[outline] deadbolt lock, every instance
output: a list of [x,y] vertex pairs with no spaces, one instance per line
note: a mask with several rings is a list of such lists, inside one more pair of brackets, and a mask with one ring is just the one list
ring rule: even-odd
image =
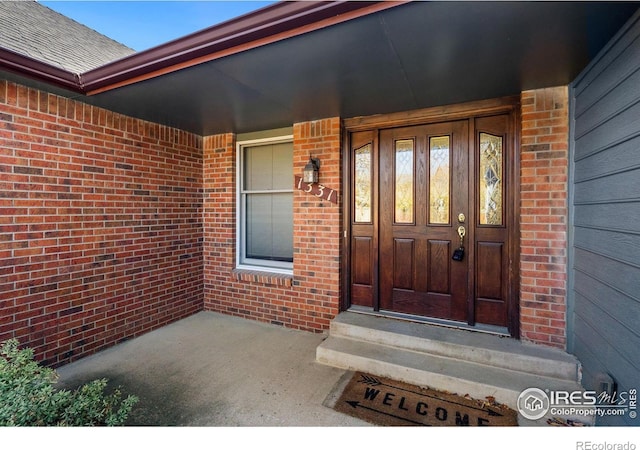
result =
[[465,223],[466,218],[464,214],[463,213],[459,213],[458,216],[458,222],[461,223]]

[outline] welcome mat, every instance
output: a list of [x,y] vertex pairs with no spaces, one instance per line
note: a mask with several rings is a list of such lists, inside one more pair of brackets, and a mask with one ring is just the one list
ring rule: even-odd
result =
[[476,400],[468,397],[416,386],[401,382],[359,372],[355,372],[340,394],[334,393],[325,404],[338,411],[376,425],[385,426],[517,426],[517,412],[503,405],[498,404],[490,397],[485,400]]

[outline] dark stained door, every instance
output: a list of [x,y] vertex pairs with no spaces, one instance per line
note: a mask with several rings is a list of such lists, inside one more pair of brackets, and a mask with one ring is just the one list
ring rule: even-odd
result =
[[[510,263],[515,241],[509,230],[513,227],[513,198],[507,187],[515,183],[511,144],[513,118],[509,113],[447,122],[356,132],[350,134],[351,221],[350,246],[350,304],[380,310],[462,322],[470,325],[483,324],[505,328],[514,333],[517,316]],[[462,244],[465,253],[460,261],[451,257]],[[462,242],[459,231],[464,231]]]
[[[466,218],[469,214],[468,201],[468,121],[456,122],[383,130],[380,135],[380,309],[459,321],[467,321],[467,309],[469,262],[468,254],[460,261],[452,260],[453,251],[461,245],[457,227],[466,225]],[[465,214],[464,223],[458,224],[458,214]]]
[[470,236],[471,248],[473,253],[470,257],[470,277],[469,322],[507,327],[514,333],[517,321],[517,295],[513,292],[514,276],[510,266],[514,256],[516,243],[512,208],[514,195],[509,187],[513,188],[516,184],[516,172],[512,158],[514,151],[511,147],[513,131],[510,126],[512,121],[509,115],[498,115],[473,119],[472,123],[473,129],[470,156],[470,180],[474,180],[470,190],[470,199],[469,208],[473,209],[473,226]]

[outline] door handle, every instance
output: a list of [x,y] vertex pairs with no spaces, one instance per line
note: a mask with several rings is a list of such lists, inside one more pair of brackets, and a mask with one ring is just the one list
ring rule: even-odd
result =
[[466,230],[464,226],[459,226],[457,230],[460,240],[460,247],[463,247],[464,242],[464,238],[466,234]]
[[456,261],[462,261],[464,257],[464,237],[466,234],[466,230],[464,226],[459,226],[457,230],[460,240],[460,244],[459,248],[455,250],[453,254],[452,259]]

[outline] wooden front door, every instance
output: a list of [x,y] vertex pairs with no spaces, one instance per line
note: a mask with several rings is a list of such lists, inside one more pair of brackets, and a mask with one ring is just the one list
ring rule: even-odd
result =
[[464,214],[466,219],[459,224],[466,229],[468,213],[468,126],[466,121],[383,130],[380,135],[380,308],[385,310],[467,322],[468,256],[463,254],[462,262],[452,260],[453,251],[461,245],[457,232],[459,214]]
[[[508,189],[513,179],[510,114],[500,114],[430,124],[363,131],[351,134],[350,147],[351,184],[350,283],[350,303],[378,310],[461,322],[469,325],[486,324],[512,330],[514,303],[510,297],[512,275],[509,266],[511,258],[512,198]],[[464,250],[461,260],[452,259],[454,252],[462,246]]]

